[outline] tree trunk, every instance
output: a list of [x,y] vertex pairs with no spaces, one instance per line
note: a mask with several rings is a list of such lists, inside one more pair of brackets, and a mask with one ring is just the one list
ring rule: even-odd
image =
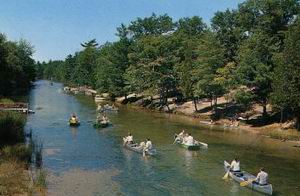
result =
[[297,111],[295,119],[295,125],[296,129],[300,131],[300,115]]
[[280,120],[280,124],[282,124],[283,120],[283,108],[281,108],[281,112],[279,113],[281,113]]
[[197,105],[197,101],[195,97],[193,97],[194,106],[195,108],[195,112],[198,112]]
[[169,107],[169,105],[166,101],[166,106],[168,110],[168,113],[172,112],[171,111]]
[[262,113],[263,117],[265,117],[267,116],[267,100],[263,100],[262,106],[263,108],[263,115]]

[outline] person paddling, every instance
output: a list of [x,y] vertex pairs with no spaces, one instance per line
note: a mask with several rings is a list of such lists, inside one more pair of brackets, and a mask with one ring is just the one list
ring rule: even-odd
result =
[[78,122],[78,118],[75,113],[73,113],[70,118],[70,120],[73,124],[74,123]]
[[266,170],[262,167],[261,169],[260,167],[260,171],[257,175],[257,176],[253,182],[253,183],[258,184],[262,186],[267,185],[268,183],[268,173],[264,171]]
[[143,150],[143,156],[145,156],[147,151],[151,150],[152,148],[152,143],[150,139],[148,137],[146,143],[146,144]]
[[187,145],[193,145],[194,143],[194,139],[190,133],[189,132],[186,138],[185,136],[184,143]]
[[182,138],[185,136],[185,130],[183,128],[182,132],[178,135],[181,139]]
[[109,121],[107,116],[105,115],[107,114],[103,114],[102,119],[102,123],[108,123]]
[[133,144],[133,137],[131,133],[129,132],[127,137],[124,138],[124,145],[127,144]]
[[235,173],[241,172],[240,171],[240,161],[236,158],[234,158],[230,165],[230,171],[234,172]]
[[175,138],[174,143],[177,142],[181,142],[179,143],[183,142],[184,139],[186,135],[185,131],[183,128],[182,132],[181,132],[177,135],[176,133],[174,136],[174,140]]

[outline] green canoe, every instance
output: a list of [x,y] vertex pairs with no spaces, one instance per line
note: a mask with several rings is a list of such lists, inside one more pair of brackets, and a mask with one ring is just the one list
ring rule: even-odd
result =
[[93,125],[95,129],[96,128],[104,128],[109,126],[111,124],[108,122],[99,122],[101,123],[96,123]]

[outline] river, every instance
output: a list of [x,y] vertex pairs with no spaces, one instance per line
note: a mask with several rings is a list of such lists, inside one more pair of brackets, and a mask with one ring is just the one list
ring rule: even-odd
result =
[[[223,160],[230,160],[237,156],[241,161],[241,168],[251,173],[256,173],[260,167],[264,166],[269,174],[270,181],[273,185],[274,195],[300,195],[300,149],[291,147],[286,143],[238,130],[227,130],[202,126],[195,120],[180,116],[144,111],[122,106],[119,112],[108,115],[114,126],[99,130],[94,129],[92,125],[96,115],[96,105],[91,97],[83,96],[74,96],[66,94],[62,91],[63,85],[58,82],[51,86],[49,81],[37,81],[29,96],[30,106],[37,112],[29,116],[26,127],[33,130],[34,135],[43,143],[43,166],[47,173],[48,191],[49,195],[170,195],[261,195],[243,187],[231,180],[222,180],[224,173]],[[129,131],[133,133],[135,140],[140,141],[150,137],[158,152],[156,157],[144,158],[140,155],[123,148],[122,143],[122,137],[126,135]],[[197,139],[209,144],[209,148],[194,152],[188,151],[172,143],[174,133],[186,128]],[[68,118],[73,111],[78,115],[81,121],[81,126],[74,128],[69,127]]]

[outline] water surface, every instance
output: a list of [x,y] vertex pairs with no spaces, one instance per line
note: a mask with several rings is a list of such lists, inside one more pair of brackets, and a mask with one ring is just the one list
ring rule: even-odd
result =
[[[255,174],[261,166],[265,167],[270,176],[270,180],[274,187],[275,195],[300,195],[300,149],[292,148],[285,143],[237,130],[226,130],[201,126],[198,121],[178,116],[139,110],[121,106],[119,113],[108,114],[114,126],[101,130],[97,130],[91,127],[96,116],[96,106],[92,98],[84,96],[74,96],[63,93],[61,84],[55,82],[52,87],[48,81],[38,81],[30,94],[30,106],[37,111],[28,117],[27,128],[32,128],[34,133],[43,143],[43,164],[48,173],[47,182],[50,195],[185,195],[261,195],[246,188],[239,187],[239,185],[231,180],[225,181],[221,179],[224,174],[223,165],[223,160],[230,160],[236,156],[241,160],[241,168]],[[158,157],[144,158],[138,154],[124,149],[122,145],[122,137],[132,131],[135,140],[140,141],[150,137],[159,152]],[[173,144],[173,134],[183,129],[187,129],[197,139],[209,144],[209,149],[195,152],[188,151]],[[78,113],[82,125],[75,129],[68,126],[68,118],[72,112]]]

